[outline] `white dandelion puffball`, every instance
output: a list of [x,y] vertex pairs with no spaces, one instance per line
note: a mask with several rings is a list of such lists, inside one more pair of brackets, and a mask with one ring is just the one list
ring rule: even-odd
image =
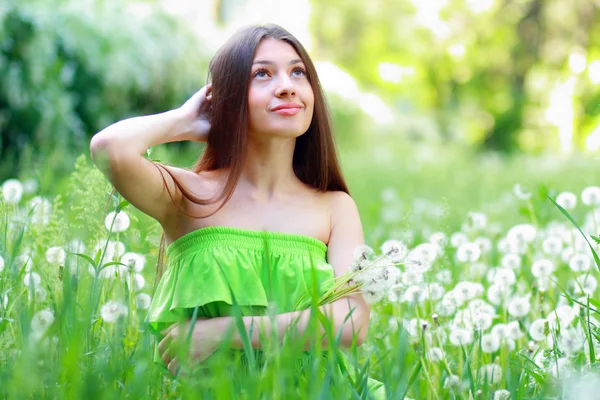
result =
[[548,237],[543,241],[542,248],[545,254],[549,255],[554,256],[560,255],[563,247],[563,239],[559,236],[554,235]]
[[479,248],[482,254],[490,252],[492,248],[492,243],[490,239],[486,237],[482,236],[476,238],[474,242]]
[[353,257],[355,261],[366,260],[371,259],[375,254],[374,250],[369,246],[365,244],[363,244],[356,247],[353,252]]
[[557,195],[556,202],[557,203],[566,210],[570,210],[575,208],[577,203],[577,197],[574,193],[568,192],[563,192]]
[[486,382],[489,384],[498,384],[502,380],[503,374],[502,369],[499,365],[495,364],[488,364],[481,367],[479,371],[479,376],[482,383]]
[[450,375],[445,379],[444,384],[444,389],[448,389],[459,388],[460,386],[460,377],[456,375]]
[[474,338],[472,330],[460,328],[456,328],[451,331],[449,337],[450,343],[455,346],[463,346],[468,345],[472,343]]
[[25,274],[23,282],[24,282],[25,286],[30,286],[30,284],[33,284],[33,286],[39,286],[41,282],[41,278],[40,275],[34,272],[30,272],[26,274]]
[[510,397],[511,396],[511,392],[505,389],[500,389],[495,391],[493,396],[493,400],[508,400]]
[[439,362],[443,360],[444,358],[444,353],[442,349],[438,347],[432,347],[427,353],[427,359],[431,362]]
[[4,269],[5,265],[5,263],[4,259],[0,256],[0,273],[2,273]]
[[33,300],[34,296],[36,301],[42,303],[40,302],[44,302],[47,296],[47,292],[43,287],[39,286],[35,286],[33,292],[30,289],[28,292],[28,297],[29,301]]
[[128,274],[126,275],[126,279],[129,286],[133,288],[135,292],[142,290],[145,286],[145,279],[141,274],[135,273],[133,274]]
[[120,301],[110,300],[101,307],[100,312],[102,318],[105,322],[109,323],[113,323],[117,321],[121,316],[126,316],[128,313],[128,307],[121,302]]
[[514,185],[513,190],[514,195],[520,200],[529,200],[532,196],[531,192],[530,192],[522,185],[518,183]]
[[99,273],[99,277],[103,279],[112,279],[117,276],[123,280],[128,278],[124,278],[129,276],[129,271],[127,267],[122,265],[110,265],[102,268]]
[[140,293],[136,295],[136,307],[139,309],[146,310],[150,307],[151,301],[151,296],[145,293]]
[[581,199],[583,204],[589,206],[600,206],[600,187],[595,186],[591,186],[584,189],[581,194]]
[[31,323],[31,328],[35,337],[40,338],[53,323],[54,323],[55,319],[53,311],[49,309],[45,309],[38,312],[33,316]]
[[525,336],[525,333],[522,331],[518,321],[510,321],[506,326],[506,332],[508,339],[517,340]]
[[493,279],[493,283],[504,287],[508,287],[514,285],[516,281],[516,276],[514,271],[510,269],[506,268],[498,268],[495,272]]
[[472,230],[484,230],[487,225],[487,217],[484,213],[478,212],[469,212],[467,215],[467,226]]
[[[118,214],[114,211],[109,213],[105,219],[105,225],[106,229],[110,231],[112,226],[112,232],[124,232],[129,227],[130,223],[130,218],[125,212],[121,211]],[[112,222],[114,218],[114,223]]]
[[505,254],[502,258],[501,263],[502,267],[511,269],[512,270],[519,270],[521,266],[521,261],[522,261],[521,257],[517,254]]
[[554,311],[550,312],[547,318],[552,328],[557,329],[559,323],[561,328],[562,329],[571,324],[577,315],[577,311],[573,308],[567,305],[563,305],[556,308]]
[[493,353],[500,349],[500,338],[493,333],[489,333],[491,334],[486,334],[482,335],[481,340],[481,350],[485,353]]
[[572,271],[577,272],[584,272],[589,270],[591,266],[592,261],[588,255],[580,253],[574,255],[569,262],[569,267]]
[[382,253],[388,256],[393,263],[399,263],[403,261],[406,256],[408,252],[407,246],[400,241],[394,240],[387,240],[382,244],[381,249]]
[[53,246],[55,247],[50,247],[46,252],[46,259],[50,264],[57,265],[64,265],[66,257],[66,253],[64,249],[62,247],[58,246]]
[[374,304],[377,303],[385,297],[386,295],[385,291],[381,290],[377,291],[377,292],[370,290],[365,290],[367,291],[362,291],[362,295],[366,303],[370,304]]
[[66,250],[72,253],[80,253],[78,254],[85,253],[86,248],[84,243],[79,239],[74,239],[68,243],[66,247]]
[[144,256],[140,254],[132,252],[127,252],[121,257],[120,262],[128,266],[129,270],[139,273],[144,269],[145,264],[146,260]]
[[24,269],[25,272],[29,272],[31,271],[33,267],[33,263],[32,259],[29,255],[23,254],[21,254],[15,258],[13,263],[14,267],[20,269]]
[[461,246],[463,244],[468,242],[469,240],[466,234],[462,232],[456,232],[451,236],[450,241],[451,246],[457,248]]
[[508,304],[507,310],[510,315],[516,318],[520,318],[526,316],[529,312],[531,307],[531,303],[528,297],[513,297]]
[[9,204],[17,204],[21,200],[23,193],[23,185],[19,180],[15,179],[9,179],[4,181],[2,185],[2,192],[4,201]]
[[437,256],[437,248],[433,244],[429,243],[422,243],[417,246],[412,250],[409,253],[406,259],[407,264],[406,265],[407,270],[410,270],[414,272],[420,272],[422,273],[428,271],[431,267]]
[[429,236],[429,242],[437,246],[437,247],[444,248],[448,243],[448,239],[445,233],[441,232],[435,232]]
[[508,232],[506,236],[509,242],[523,243],[521,242],[530,243],[536,238],[537,232],[536,228],[530,224],[518,224],[520,225],[513,226]]
[[481,254],[481,251],[478,245],[474,243],[465,243],[460,246],[457,250],[456,255],[460,262],[474,262],[478,261]]
[[532,274],[537,278],[542,278],[551,276],[555,268],[554,263],[547,259],[539,259],[534,262],[531,268]]

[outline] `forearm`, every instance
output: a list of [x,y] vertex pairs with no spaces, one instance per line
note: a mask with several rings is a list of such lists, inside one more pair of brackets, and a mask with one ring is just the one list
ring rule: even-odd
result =
[[[367,335],[370,313],[370,307],[361,305],[351,297],[346,297],[329,304],[320,306],[319,310],[333,323],[333,338],[337,336],[340,330],[342,330],[340,343],[341,347],[350,348],[355,339],[355,345],[361,346]],[[244,326],[253,348],[262,348],[262,342],[271,340],[273,335],[277,334],[277,341],[281,342],[285,334],[291,330],[294,336],[301,339],[310,328],[311,309],[279,314],[273,317],[267,316],[247,316],[243,317]],[[239,330],[235,326],[231,344],[232,348],[244,348]],[[321,343],[324,349],[328,344],[328,338],[325,334],[326,331],[321,322],[317,320],[316,324],[318,328],[318,337],[322,337]],[[304,350],[309,350],[311,346],[309,334],[304,345]],[[345,319],[354,307],[351,317]],[[231,316],[231,324],[235,324]],[[250,336],[251,325],[252,331]]]
[[188,138],[190,124],[186,117],[177,109],[151,115],[134,117],[119,121],[109,126],[92,137],[91,148],[109,148],[114,151],[129,151],[141,155],[145,153],[148,148],[160,144],[177,141],[187,140]]

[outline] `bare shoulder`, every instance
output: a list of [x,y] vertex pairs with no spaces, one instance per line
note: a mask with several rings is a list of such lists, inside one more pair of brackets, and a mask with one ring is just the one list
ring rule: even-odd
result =
[[357,206],[353,198],[348,193],[341,191],[328,191],[327,194],[328,203],[330,212],[331,224],[332,229],[339,221],[350,220],[357,221],[360,225],[360,218]]
[[197,196],[202,197],[212,196],[216,188],[220,186],[222,175],[221,171],[206,171],[196,172],[192,170],[184,168],[165,165],[163,166],[170,171],[180,182],[186,190]]

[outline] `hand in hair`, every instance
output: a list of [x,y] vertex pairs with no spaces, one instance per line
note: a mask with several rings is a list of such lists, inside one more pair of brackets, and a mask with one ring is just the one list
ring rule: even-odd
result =
[[211,108],[211,102],[212,96],[211,91],[212,87],[211,84],[207,84],[197,92],[178,109],[186,120],[189,121],[188,132],[188,140],[200,142],[206,142],[207,140],[211,125],[210,120]]

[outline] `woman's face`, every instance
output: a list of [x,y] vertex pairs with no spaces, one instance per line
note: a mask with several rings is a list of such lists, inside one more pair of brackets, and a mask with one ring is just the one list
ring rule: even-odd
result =
[[312,118],[314,106],[314,95],[306,73],[306,68],[299,55],[291,45],[284,41],[270,38],[261,41],[255,53],[251,73],[249,91],[249,130],[251,135],[264,135],[286,137],[297,137],[305,133],[309,128]]

